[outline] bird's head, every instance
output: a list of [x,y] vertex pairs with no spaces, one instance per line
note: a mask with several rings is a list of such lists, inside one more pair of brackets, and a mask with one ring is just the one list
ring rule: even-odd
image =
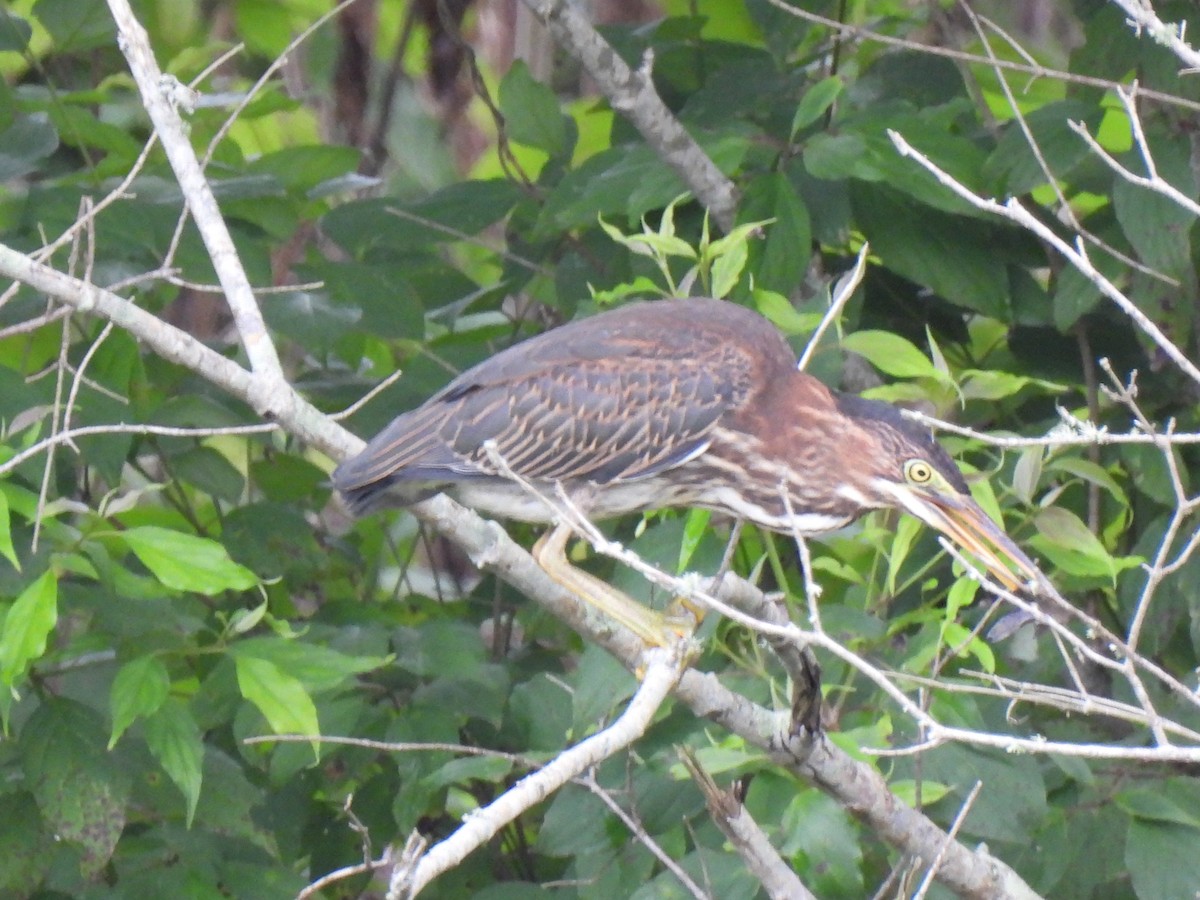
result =
[[845,471],[855,470],[853,480],[847,482],[849,493],[859,495],[865,506],[904,510],[944,535],[976,558],[1001,585],[1013,592],[1032,588],[1037,592],[1049,583],[1041,572],[972,497],[960,469],[929,432],[904,417],[894,406],[849,395],[837,396],[838,410],[850,419],[856,445],[865,448],[861,454],[856,454],[858,465],[847,459]]

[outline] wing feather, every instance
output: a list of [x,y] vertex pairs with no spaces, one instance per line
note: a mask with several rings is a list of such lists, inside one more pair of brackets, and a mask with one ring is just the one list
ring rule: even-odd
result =
[[721,417],[739,410],[762,384],[762,374],[791,365],[790,349],[768,323],[746,310],[715,301],[660,301],[576,322],[508,349],[460,376],[422,406],[397,418],[333,474],[335,486],[357,507],[366,507],[378,493],[393,485],[409,485],[400,502],[411,502],[457,480],[498,477],[498,472],[484,447],[491,440],[512,471],[531,480],[563,481],[581,479],[599,484],[645,477],[676,466],[702,452]]

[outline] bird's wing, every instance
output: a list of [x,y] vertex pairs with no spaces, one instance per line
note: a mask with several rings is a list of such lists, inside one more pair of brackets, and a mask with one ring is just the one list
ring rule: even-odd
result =
[[497,469],[484,446],[489,440],[511,471],[530,479],[584,478],[599,483],[646,476],[675,465],[699,451],[719,418],[740,399],[728,369],[701,365],[699,361],[639,357],[607,358],[547,368],[501,389],[486,387],[461,397],[441,432],[456,455],[493,474]]
[[400,416],[370,441],[362,453],[338,467],[333,476],[334,485],[358,508],[368,508],[385,488],[400,482],[410,486],[399,499],[405,503],[426,495],[438,485],[500,474],[486,448],[490,441],[512,471],[526,478],[556,480],[583,478],[597,483],[644,477],[680,464],[708,447],[713,428],[723,416],[735,417],[753,405],[753,395],[794,371],[794,358],[786,342],[768,322],[745,308],[716,300],[690,299],[636,304],[568,324],[509,348],[459,376],[419,408]]
[[421,407],[397,418],[371,441],[361,454],[341,465],[334,475],[334,483],[346,495],[367,494],[399,481],[436,484],[500,473],[486,446],[490,442],[510,470],[525,478],[555,480],[583,478],[599,483],[643,477],[681,463],[706,447],[709,433],[723,414],[745,402],[753,383],[754,356],[741,348],[715,345],[686,358],[671,353],[648,355],[645,343],[625,343],[610,337],[603,353],[592,353],[590,358],[556,352],[539,365],[535,353],[515,365],[508,356],[522,344],[466,373]]

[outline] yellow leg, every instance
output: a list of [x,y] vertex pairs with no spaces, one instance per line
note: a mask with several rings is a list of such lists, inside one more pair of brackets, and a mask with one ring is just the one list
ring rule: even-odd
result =
[[700,617],[689,604],[678,616],[673,612],[666,616],[639,603],[605,582],[573,566],[566,558],[565,547],[572,534],[570,526],[559,523],[538,540],[532,551],[535,560],[554,581],[592,606],[631,630],[650,646],[669,647],[690,635]]

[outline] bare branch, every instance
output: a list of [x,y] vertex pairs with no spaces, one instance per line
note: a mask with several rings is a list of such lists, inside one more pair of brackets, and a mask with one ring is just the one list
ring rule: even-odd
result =
[[812,357],[820,340],[830,325],[838,320],[845,306],[853,296],[865,275],[866,263],[869,253],[869,244],[864,242],[858,253],[854,266],[836,282],[829,307],[807,344],[797,364],[797,370],[804,371]]
[[1127,22],[1139,36],[1144,33],[1157,43],[1167,48],[1186,64],[1187,71],[1194,72],[1200,71],[1200,53],[1185,40],[1185,23],[1164,23],[1158,16],[1149,0],[1111,0],[1129,16]]
[[79,311],[100,315],[126,330],[161,356],[200,374],[232,395],[242,400],[263,417],[275,421],[300,438],[337,457],[361,447],[362,443],[305,401],[285,382],[256,377],[234,362],[185,332],[168,324],[116,294],[60,272],[0,243],[0,275],[18,280]]
[[682,754],[682,761],[704,796],[711,817],[773,900],[815,900],[815,896],[784,861],[772,845],[768,837],[733,791],[720,789],[691,752],[685,750]]
[[[845,37],[917,51],[927,55],[949,59],[968,64],[992,65],[991,61],[969,52],[949,47],[906,40],[817,14],[790,4],[784,0],[767,0],[771,5],[795,17],[824,26]],[[1033,62],[1022,63],[997,58],[995,65],[1004,69],[1025,74],[1035,78],[1047,78],[1064,83],[1088,86],[1106,90],[1116,89],[1121,83],[1111,80],[1049,68]],[[1145,90],[1141,94],[1152,101],[1200,112],[1200,103],[1182,96],[1157,91]]]
[[1144,176],[1138,175],[1115,159],[1091,134],[1084,123],[1075,121],[1068,122],[1069,127],[1085,141],[1093,152],[1120,177],[1131,183],[1165,196],[1178,206],[1196,216],[1200,216],[1200,203],[1171,184],[1160,175],[1141,123],[1141,119],[1135,103],[1139,90],[1135,81],[1129,88],[1118,87],[1116,93],[1121,100],[1130,124],[1135,144],[1149,175]]
[[296,900],[306,900],[311,897],[317,896],[323,889],[337,882],[363,873],[379,871],[388,867],[392,862],[392,848],[388,847],[379,858],[343,867],[327,873],[307,886],[296,895]]
[[683,641],[669,651],[656,648],[646,651],[647,665],[643,682],[623,713],[608,727],[559,755],[542,769],[525,777],[489,805],[473,813],[458,830],[424,854],[412,869],[400,865],[393,871],[387,897],[392,900],[414,897],[437,876],[456,865],[468,854],[494,836],[502,827],[592,766],[611,756],[643,735],[663,702],[679,680],[687,664],[687,644]]
[[145,30],[137,20],[127,0],[109,0],[109,6],[118,29],[120,46],[125,55],[157,135],[162,144],[208,252],[232,313],[241,340],[254,371],[277,384],[284,381],[281,365],[233,241],[178,112],[178,107],[190,103],[191,90],[159,69]]
[[676,861],[671,858],[636,819],[622,808],[605,788],[596,781],[594,770],[591,770],[575,779],[575,783],[579,784],[589,790],[618,818],[634,836],[667,870],[671,872],[684,888],[698,900],[711,900],[712,895],[699,886]]
[[977,780],[974,786],[962,804],[952,824],[943,847],[931,863],[917,893],[913,896],[913,900],[922,900],[928,892],[943,858],[943,851],[948,848],[955,838],[962,824],[978,796],[983,785],[982,781]]
[[908,143],[899,133],[889,129],[888,134],[900,154],[913,159],[929,172],[943,185],[978,209],[995,214],[1011,221],[1030,231],[1061,254],[1090,282],[1117,305],[1174,363],[1196,383],[1200,385],[1200,370],[1162,331],[1155,323],[1091,263],[1079,238],[1072,245],[1030,213],[1014,198],[1004,203],[981,197],[959,182]]
[[[995,434],[976,430],[913,410],[901,409],[902,416],[936,429],[972,439],[992,447],[1005,448],[1125,445],[1159,445],[1163,439],[1160,435],[1135,430],[1122,434],[1110,432],[1106,428],[1078,418],[1059,407],[1061,424],[1043,435],[1026,437]],[[1200,433],[1173,433],[1169,440],[1172,445],[1200,444]]]
[[717,167],[657,95],[649,71],[652,60],[648,58],[637,71],[632,70],[594,28],[577,7],[565,0],[522,0],[561,45],[578,59],[608,99],[613,109],[628,118],[647,142],[676,173],[723,231],[728,232],[733,228],[739,198],[735,186]]
[[1057,202],[1055,212],[1071,228],[1085,240],[1128,265],[1161,281],[1177,286],[1179,282],[1141,263],[1084,229],[1060,185],[1058,176],[1052,170],[1036,139],[1023,111],[1012,91],[1004,68],[1000,66],[982,23],[986,22],[1002,36],[1010,46],[1032,61],[1020,45],[995,24],[977,15],[966,0],[960,5],[970,19],[984,47],[991,66],[1004,94],[1014,121],[1024,136],[1026,145],[1034,157],[1045,178],[1046,183],[1054,192]]

